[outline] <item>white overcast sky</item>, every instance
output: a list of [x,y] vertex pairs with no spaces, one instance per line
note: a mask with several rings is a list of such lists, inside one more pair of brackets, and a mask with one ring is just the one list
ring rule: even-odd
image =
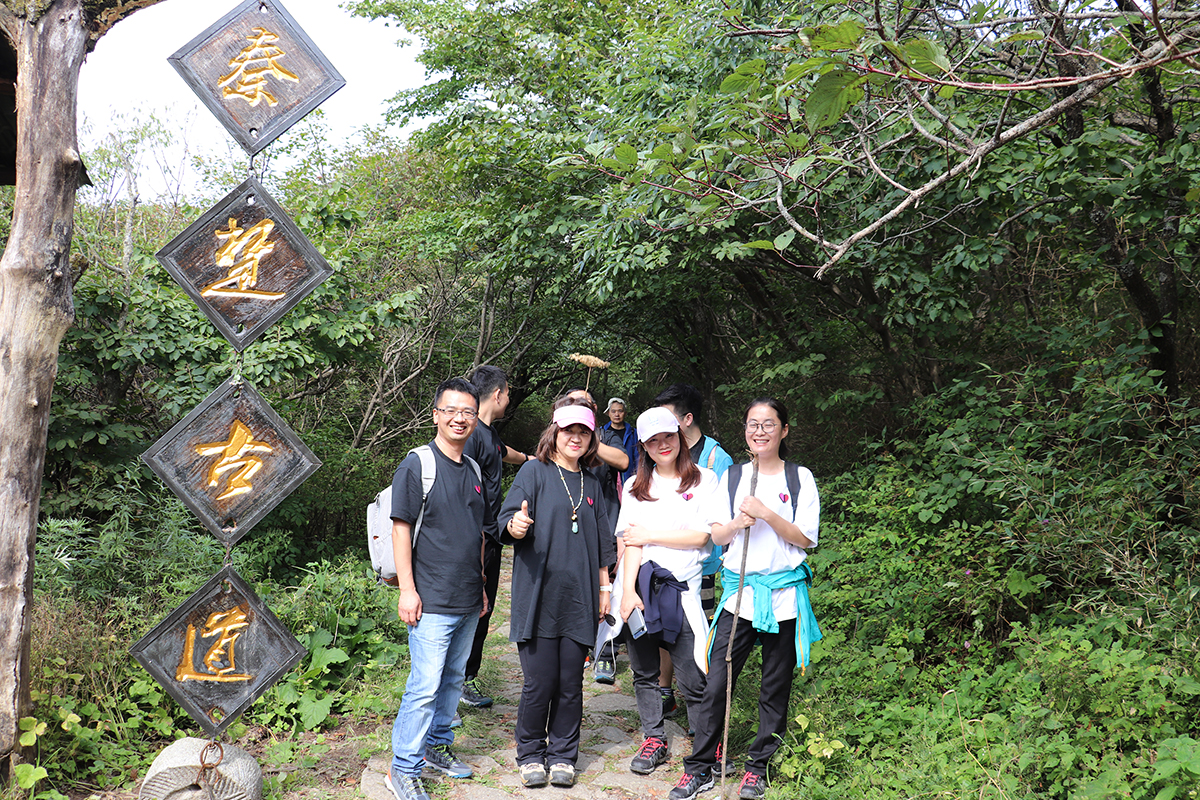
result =
[[[81,69],[79,96],[79,124],[81,147],[85,153],[116,127],[128,127],[131,119],[144,119],[151,113],[167,120],[174,130],[185,134],[192,152],[242,152],[166,59],[239,4],[240,0],[165,0],[126,17],[101,38]],[[388,99],[402,89],[423,85],[425,68],[415,62],[418,47],[413,43],[402,48],[396,42],[408,37],[400,27],[388,26],[382,21],[351,16],[336,0],[280,0],[282,5],[346,80],[346,85],[320,106],[335,141],[350,139],[365,126],[381,125]],[[153,174],[143,174],[142,197],[158,193]]]

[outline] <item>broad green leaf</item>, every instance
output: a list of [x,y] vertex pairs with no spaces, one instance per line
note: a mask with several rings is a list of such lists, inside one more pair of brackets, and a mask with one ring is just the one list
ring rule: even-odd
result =
[[823,75],[818,79],[805,103],[805,115],[808,128],[811,133],[836,123],[849,108],[863,98],[864,93],[861,87],[866,79],[855,73],[843,70],[835,70]]
[[745,246],[753,249],[774,250],[775,246],[773,242],[764,240],[753,241],[745,243]]
[[836,25],[823,25],[813,28],[805,29],[801,39],[811,48],[821,50],[848,50],[856,48],[865,31],[865,26],[857,20],[847,20]]
[[774,250],[780,251],[785,250],[792,242],[796,235],[796,230],[790,229],[774,238]]
[[32,789],[37,782],[47,777],[49,772],[43,767],[25,763],[20,763],[13,766],[13,773],[17,780],[18,786],[23,789]]
[[618,160],[629,166],[635,166],[637,163],[637,152],[635,148],[627,143],[619,144],[615,149],[614,154]]
[[749,75],[736,72],[727,76],[722,82],[720,88],[720,92],[726,94],[740,94],[745,93],[757,87],[760,81],[760,77],[756,75]]
[[933,75],[939,73],[949,73],[950,65],[944,49],[941,45],[928,40],[918,39],[905,44],[903,50],[903,58],[910,67],[919,72],[926,75]]

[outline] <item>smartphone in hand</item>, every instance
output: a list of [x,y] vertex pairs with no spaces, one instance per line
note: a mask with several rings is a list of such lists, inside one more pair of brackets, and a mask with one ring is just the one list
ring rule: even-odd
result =
[[630,614],[627,621],[633,638],[639,638],[646,633],[646,626],[642,610],[638,608],[634,608]]

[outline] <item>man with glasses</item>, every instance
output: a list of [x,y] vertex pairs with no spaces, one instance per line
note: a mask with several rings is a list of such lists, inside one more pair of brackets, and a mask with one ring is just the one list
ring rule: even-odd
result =
[[[430,445],[436,464],[436,478],[425,497],[419,456],[411,451],[395,472],[392,487],[393,544],[399,589],[398,615],[407,626],[411,667],[392,732],[393,759],[389,771],[389,787],[398,800],[429,800],[419,776],[426,765],[455,778],[471,778],[474,770],[454,755],[452,724],[464,677],[464,669],[482,609],[486,610],[483,568],[485,489],[463,449],[476,426],[479,404],[477,391],[469,381],[457,378],[441,382],[434,395],[433,421],[438,429]],[[411,537],[416,520],[421,519],[416,541]]]

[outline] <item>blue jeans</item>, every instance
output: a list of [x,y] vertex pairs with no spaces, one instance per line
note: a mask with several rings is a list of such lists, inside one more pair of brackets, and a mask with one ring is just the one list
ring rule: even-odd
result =
[[471,647],[478,619],[478,610],[465,615],[452,615],[424,613],[417,624],[408,626],[408,643],[411,665],[403,697],[392,729],[393,769],[397,774],[419,776],[424,766],[424,751],[428,747],[453,744],[454,735],[450,728],[461,693],[465,666]]

